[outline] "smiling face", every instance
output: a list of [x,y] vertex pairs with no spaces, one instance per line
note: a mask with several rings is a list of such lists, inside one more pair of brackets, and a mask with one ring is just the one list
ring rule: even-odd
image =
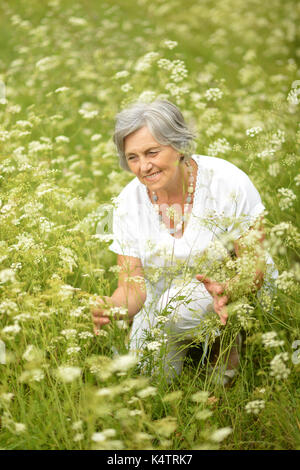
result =
[[144,126],[126,137],[124,141],[124,151],[129,169],[138,177],[138,179],[152,191],[157,191],[162,193],[165,191],[170,194],[175,194],[180,183],[179,158],[179,153],[172,147],[168,145],[162,145],[158,143],[152,135],[147,126]]

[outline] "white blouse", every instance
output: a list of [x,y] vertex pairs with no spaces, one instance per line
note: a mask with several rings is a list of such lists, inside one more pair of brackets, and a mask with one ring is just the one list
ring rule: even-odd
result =
[[[198,166],[195,190],[191,216],[181,238],[175,238],[168,231],[165,225],[160,223],[159,218],[149,197],[146,186],[141,183],[137,177],[127,184],[116,199],[117,206],[113,213],[113,242],[108,248],[117,254],[131,256],[139,258],[144,269],[147,292],[147,303],[161,294],[170,284],[170,279],[179,282],[184,279],[187,267],[193,266],[194,259],[215,242],[220,241],[217,254],[222,259],[222,246],[230,235],[234,241],[244,232],[265,209],[258,192],[249,178],[243,171],[224,159],[201,155],[191,156]],[[278,273],[270,256],[266,260],[271,271],[271,277],[277,277]]]

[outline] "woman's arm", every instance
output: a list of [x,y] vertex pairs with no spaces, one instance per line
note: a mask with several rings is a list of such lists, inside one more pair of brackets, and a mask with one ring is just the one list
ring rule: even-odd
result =
[[120,266],[118,286],[114,293],[112,294],[111,298],[115,306],[123,306],[127,308],[129,318],[132,318],[135,314],[139,312],[146,300],[146,288],[142,264],[140,259],[138,258],[128,256],[118,255],[118,266]]
[[[118,283],[118,287],[114,292],[111,297],[105,296],[96,298],[100,306],[92,309],[93,320],[95,327],[95,332],[100,327],[110,322],[107,311],[111,307],[122,307],[127,309],[129,319],[139,312],[146,300],[146,289],[143,270],[141,260],[138,258],[120,255],[118,255],[118,266],[120,267]],[[117,314],[114,318],[118,319]]]

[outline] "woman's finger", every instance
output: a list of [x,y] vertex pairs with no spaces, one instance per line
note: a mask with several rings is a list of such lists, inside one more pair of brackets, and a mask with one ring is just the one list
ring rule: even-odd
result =
[[228,301],[228,297],[226,296],[223,297],[214,299],[214,309],[215,311],[218,315],[220,319],[222,324],[225,325],[227,321],[228,317],[227,310],[225,306],[226,305]]
[[201,282],[208,283],[208,282],[210,283],[211,281],[212,280],[204,275],[198,274],[196,276],[197,280],[199,280]]
[[224,292],[225,286],[216,282],[211,280],[212,279],[206,278],[202,275],[197,275],[196,277],[199,281],[203,283],[207,291],[213,296],[220,295]]
[[224,307],[221,311],[217,312],[219,316],[220,320],[223,325],[227,325],[226,324],[228,317],[228,315],[225,308]]
[[107,324],[111,321],[110,320],[108,317],[94,317],[93,319],[93,323],[98,325],[102,325]]
[[105,310],[103,308],[101,309],[95,309],[91,310],[93,316],[102,317],[107,316],[105,317],[109,316],[109,312]]

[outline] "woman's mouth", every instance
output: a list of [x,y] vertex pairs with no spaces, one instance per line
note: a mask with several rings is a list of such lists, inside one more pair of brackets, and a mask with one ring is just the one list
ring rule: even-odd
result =
[[157,181],[155,180],[159,179],[160,175],[162,171],[159,171],[157,172],[150,174],[152,175],[146,176],[143,178],[147,181]]

